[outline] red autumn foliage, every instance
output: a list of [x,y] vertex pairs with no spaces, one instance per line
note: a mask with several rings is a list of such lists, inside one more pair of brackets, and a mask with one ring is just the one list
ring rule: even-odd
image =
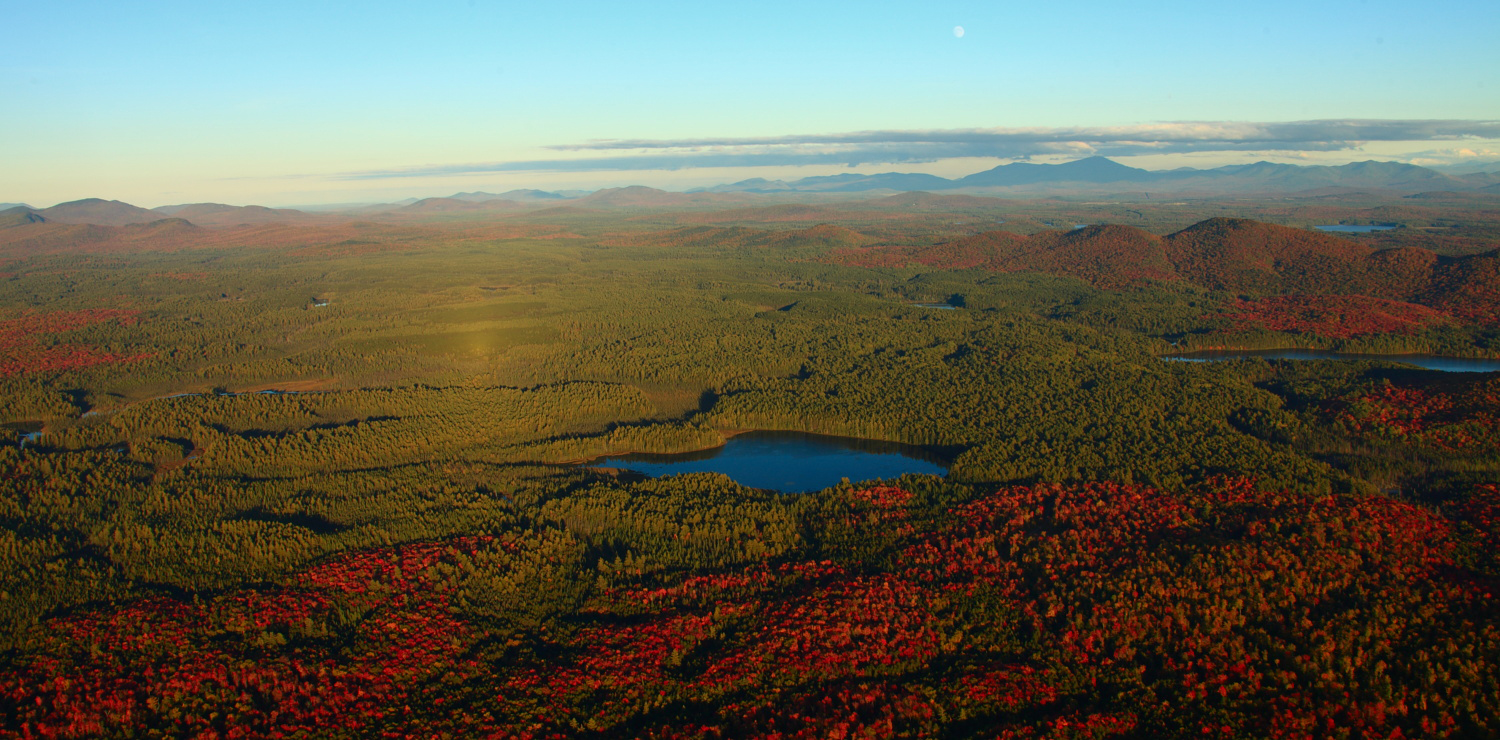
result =
[[1386,382],[1332,401],[1326,410],[1333,420],[1361,437],[1463,453],[1481,453],[1500,450],[1500,381],[1492,380],[1451,389],[1406,387]]
[[1047,231],[1028,236],[1005,231],[992,231],[931,246],[917,247],[855,247],[836,250],[829,259],[836,263],[872,267],[893,267],[913,265],[951,269],[979,268],[996,272],[1042,272],[1079,278],[1102,287],[1119,287],[1153,281],[1179,280],[1167,258],[1162,238],[1131,227],[1109,225],[1089,227],[1072,231]]
[[[413,690],[419,680],[440,670],[461,675],[477,667],[461,653],[474,637],[450,612],[445,592],[422,577],[425,570],[485,542],[482,537],[351,555],[308,571],[282,591],[240,593],[206,607],[164,599],[141,600],[116,610],[61,619],[52,623],[48,652],[20,673],[0,678],[0,705],[10,720],[0,734],[31,738],[76,738],[116,732],[123,727],[159,727],[171,734],[211,738],[314,736],[337,731],[367,732],[400,724],[411,712],[410,704],[434,700]],[[315,619],[327,620],[336,602],[364,610],[356,631],[358,649],[345,653],[318,641],[295,642],[281,652],[262,653],[263,646],[281,645],[296,628],[309,629]],[[351,593],[362,596],[351,603],[334,598]]]
[[1353,292],[1386,295],[1426,284],[1432,277],[1431,267],[1394,285],[1386,265],[1367,248],[1353,241],[1315,232],[1241,219],[1211,218],[1163,238],[1131,226],[1107,225],[1064,231],[1045,231],[1027,236],[1004,231],[993,231],[925,247],[881,247],[835,250],[830,261],[867,266],[895,266],[915,264],[945,268],[977,268],[1000,272],[1039,272],[1074,277],[1105,288],[1144,284],[1149,281],[1187,281],[1215,290],[1249,290],[1259,292]]
[[1448,507],[1451,515],[1469,529],[1473,536],[1472,542],[1476,557],[1481,566],[1486,566],[1492,575],[1500,575],[1500,484],[1480,484],[1469,495]]
[[[1297,296],[1327,296],[1335,302],[1317,309],[1326,313],[1362,310],[1350,301],[1362,296],[1385,315],[1366,322],[1351,313],[1353,334],[1380,333],[1430,325],[1434,317],[1416,310],[1408,300],[1471,324],[1500,326],[1500,251],[1446,259],[1419,247],[1403,247],[1377,251],[1351,239],[1243,219],[1212,218],[1164,237],[1122,225],[1096,226],[1069,231],[1045,231],[1027,236],[1005,231],[993,231],[931,245],[850,245],[832,250],[824,259],[835,264],[890,268],[922,266],[945,269],[977,268],[997,272],[1037,272],[1076,278],[1102,288],[1137,286],[1152,282],[1183,281],[1214,290]],[[1338,331],[1339,322],[1329,322],[1330,330]]]
[[40,341],[48,335],[108,321],[129,325],[137,321],[139,311],[116,309],[93,309],[76,311],[28,312],[16,318],[0,321],[0,377],[41,372],[58,372],[104,364],[130,362],[150,357],[149,353],[131,355],[102,352],[86,347],[63,345],[46,346]]
[[[602,591],[527,652],[482,661],[473,656],[483,636],[449,600],[470,553],[497,543],[477,538],[351,554],[308,570],[279,589],[233,593],[199,606],[160,598],[52,621],[45,649],[0,681],[0,712],[16,737],[81,737],[136,728],[209,737],[418,736],[560,737],[598,735],[669,738],[953,736],[1030,737],[1448,737],[1493,735],[1500,701],[1488,688],[1500,658],[1493,583],[1463,573],[1453,557],[1462,538],[1452,521],[1388,498],[1323,497],[1257,490],[1249,480],[1225,479],[1174,494],[1142,486],[1101,483],[1009,487],[950,508],[924,511],[908,491],[886,487],[846,494],[853,524],[890,548],[884,566],[794,558],[687,575],[675,583]],[[1456,516],[1492,537],[1500,489],[1488,485]],[[356,614],[347,633],[335,641],[306,637],[341,610]]]
[[1476,324],[1492,327],[1500,327],[1500,250],[1454,260],[1437,270],[1435,277],[1418,300],[1443,309],[1456,316]]
[[1257,329],[1317,335],[1325,338],[1346,339],[1359,336],[1385,334],[1413,334],[1421,330],[1451,322],[1452,318],[1442,311],[1415,304],[1358,295],[1285,295],[1252,300],[1237,300],[1223,317],[1233,322],[1233,330]]

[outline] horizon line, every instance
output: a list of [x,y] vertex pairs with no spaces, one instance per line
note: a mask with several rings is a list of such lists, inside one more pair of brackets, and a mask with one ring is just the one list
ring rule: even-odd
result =
[[[170,203],[150,207],[138,206],[125,200],[92,196],[57,202],[51,206],[37,207],[22,201],[7,203],[6,211],[25,208],[33,212],[91,200],[119,203],[148,210],[195,205],[222,205],[236,207],[260,207],[276,209],[329,208],[336,206],[356,207],[449,198],[464,194],[501,195],[505,193],[527,190],[550,194],[573,192],[582,194],[563,198],[573,199],[604,191],[640,187],[669,193],[690,194],[751,181],[796,183],[803,180],[842,177],[876,177],[884,175],[909,175],[930,177],[956,183],[967,177],[1015,165],[1032,165],[1038,167],[1058,167],[1091,160],[1103,160],[1122,167],[1143,172],[1164,173],[1190,171],[1206,173],[1229,168],[1242,168],[1262,164],[1303,168],[1336,168],[1359,164],[1392,164],[1415,167],[1444,175],[1443,169],[1454,165],[1423,165],[1391,159],[1373,159],[1353,160],[1339,164],[1275,162],[1266,158],[1243,164],[1229,164],[1206,168],[1186,166],[1153,169],[1122,163],[1117,160],[1141,155],[1108,156],[1099,153],[1059,162],[1039,163],[1020,158],[953,178],[918,172],[884,171],[872,173],[850,173],[831,175],[816,175],[794,179],[753,177],[712,185],[681,188],[659,187],[638,183],[592,188],[560,188],[552,190],[532,186],[509,188],[499,193],[490,193],[481,189],[456,191],[449,195],[407,196],[391,200],[346,200],[286,205],[267,205],[260,203],[236,204],[205,200]],[[1477,171],[1486,174],[1500,173],[1500,158],[1474,161],[1475,165],[1493,165],[1495,169]],[[776,193],[752,193],[759,195],[782,194],[831,194],[841,191],[805,191],[789,190]],[[970,187],[1020,187],[975,185]],[[919,189],[897,192],[923,192]]]

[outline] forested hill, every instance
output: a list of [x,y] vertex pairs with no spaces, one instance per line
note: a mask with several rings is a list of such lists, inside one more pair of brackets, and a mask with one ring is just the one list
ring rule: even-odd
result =
[[828,258],[836,263],[873,267],[925,266],[944,269],[977,268],[998,272],[1038,272],[1077,278],[1103,288],[1138,286],[1154,281],[1184,281],[1209,289],[1264,294],[1318,294],[1363,295],[1425,304],[1476,318],[1500,313],[1500,251],[1450,259],[1416,246],[1376,251],[1351,240],[1306,230],[1243,219],[1213,218],[1164,237],[1131,226],[1101,225],[1066,231],[1051,230],[1027,236],[1007,231],[990,231],[928,246],[881,246],[838,249]]

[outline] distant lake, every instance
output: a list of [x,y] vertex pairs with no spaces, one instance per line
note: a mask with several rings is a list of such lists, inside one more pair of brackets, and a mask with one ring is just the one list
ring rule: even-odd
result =
[[1326,232],[1347,233],[1366,233],[1378,231],[1391,230],[1398,227],[1391,225],[1319,225],[1314,227],[1315,229]]
[[954,310],[960,307],[947,303],[915,303],[914,306],[922,308],[945,310]]
[[1448,372],[1500,372],[1500,360],[1446,357],[1420,354],[1386,355],[1358,354],[1306,349],[1281,349],[1277,350],[1218,350],[1163,356],[1164,361],[1208,362],[1255,358],[1287,360],[1361,360],[1405,363],[1426,369]]
[[624,468],[653,477],[694,472],[718,472],[728,476],[743,486],[789,493],[820,490],[840,483],[844,477],[855,483],[866,480],[895,478],[905,474],[946,475],[948,465],[939,455],[920,447],[852,438],[789,432],[758,431],[740,434],[728,439],[724,446],[709,450],[674,455],[644,454],[605,457],[586,463],[590,467]]

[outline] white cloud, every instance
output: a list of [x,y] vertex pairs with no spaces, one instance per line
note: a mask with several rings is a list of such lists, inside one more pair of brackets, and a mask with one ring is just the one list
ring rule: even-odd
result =
[[[1213,152],[1275,152],[1283,156],[1356,150],[1373,142],[1425,142],[1500,139],[1500,121],[1343,119],[1284,122],[1195,121],[1100,127],[1051,127],[868,131],[765,137],[607,140],[549,146],[556,152],[585,155],[539,160],[465,163],[343,173],[341,179],[376,179],[509,172],[667,171],[714,167],[774,167],[820,165],[910,164],[961,158],[990,158],[1014,160],[1063,155],[1120,157]],[[1491,150],[1460,148],[1434,151],[1473,152],[1476,158]]]

